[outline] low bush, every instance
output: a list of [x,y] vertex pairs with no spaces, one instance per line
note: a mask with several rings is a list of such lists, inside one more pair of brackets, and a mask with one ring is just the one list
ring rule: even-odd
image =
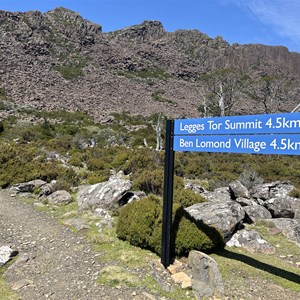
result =
[[[122,208],[119,215],[117,223],[117,234],[118,238],[129,241],[133,245],[148,249],[160,254],[161,252],[162,218],[162,203],[161,199],[153,195],[151,195],[146,198],[131,203]],[[172,255],[182,256],[187,255],[189,251],[193,249],[208,252],[224,246],[224,241],[222,235],[214,228],[208,227],[202,223],[193,221],[185,211],[182,206],[178,204],[173,204],[173,221],[171,237],[174,251]]]
[[300,189],[298,188],[294,188],[289,194],[289,196],[296,198],[300,198]]
[[4,88],[0,87],[0,99],[6,99],[6,92]]
[[174,203],[176,203],[182,206],[182,207],[186,207],[199,203],[206,202],[207,200],[200,195],[190,190],[181,188],[183,189],[178,189],[174,191]]
[[[144,191],[147,194],[153,194],[161,196],[163,195],[164,185],[164,170],[162,169],[157,169],[155,170],[146,170],[142,172],[138,173],[134,179],[134,187],[135,189]],[[177,176],[174,176],[174,190],[183,189],[184,186],[183,179]]]
[[67,80],[72,80],[79,77],[84,75],[83,71],[81,67],[73,66],[57,66],[53,69],[59,72],[62,76],[64,78]]

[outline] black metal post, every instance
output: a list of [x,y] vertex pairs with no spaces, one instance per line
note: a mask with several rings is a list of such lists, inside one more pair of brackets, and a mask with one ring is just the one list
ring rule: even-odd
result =
[[166,269],[171,263],[170,251],[171,235],[172,216],[173,196],[173,192],[174,170],[174,153],[173,149],[174,131],[174,120],[167,120],[166,125],[166,131],[165,154],[164,181],[163,209],[162,232],[162,241],[161,258],[161,262]]

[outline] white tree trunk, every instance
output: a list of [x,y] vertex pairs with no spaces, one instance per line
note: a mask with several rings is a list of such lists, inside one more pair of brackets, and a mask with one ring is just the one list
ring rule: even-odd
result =
[[219,88],[220,88],[220,92],[218,94],[219,98],[219,102],[220,114],[221,116],[225,116],[225,112],[224,97],[223,88],[222,83],[220,83]]
[[155,130],[156,130],[156,138],[157,142],[156,147],[156,151],[161,151],[162,149],[162,141],[161,132],[162,128],[161,119],[161,114],[160,112],[157,123]]

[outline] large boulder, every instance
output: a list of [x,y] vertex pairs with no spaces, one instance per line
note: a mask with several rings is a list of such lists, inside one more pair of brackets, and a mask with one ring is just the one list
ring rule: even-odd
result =
[[283,197],[286,196],[293,190],[294,186],[287,182],[276,181],[276,182],[267,183],[263,184],[256,185],[251,189],[250,193],[252,197],[256,199],[267,200],[271,198],[279,197]]
[[18,251],[12,249],[8,246],[0,246],[0,267],[5,264],[15,256],[18,254]]
[[30,182],[19,183],[12,186],[11,189],[12,190],[18,193],[32,193],[36,188],[40,188],[44,185],[48,183],[44,181],[39,179],[35,179],[37,180],[28,181]]
[[57,182],[56,180],[52,180],[50,183],[46,183],[46,184],[40,187],[40,191],[39,196],[47,196],[56,191],[57,189]]
[[214,192],[204,191],[205,192],[201,193],[201,196],[205,198],[206,200],[211,202],[218,201],[227,201],[231,200],[231,195],[228,187],[221,187],[223,188],[218,188],[213,191]]
[[231,238],[226,244],[226,246],[233,247],[233,246],[237,247],[241,247],[253,253],[256,252],[271,254],[275,253],[275,247],[270,244],[262,238],[260,234],[257,231],[253,230],[248,231],[246,230],[241,230],[234,234]]
[[72,202],[72,197],[70,193],[64,190],[59,190],[51,194],[47,197],[48,203],[52,204],[56,204],[60,205],[67,204]]
[[243,207],[244,210],[246,214],[245,220],[249,222],[250,223],[254,223],[259,219],[268,219],[272,218],[272,216],[270,212],[264,207],[259,205],[255,205],[253,206],[249,206]]
[[200,221],[209,226],[212,226],[220,229],[225,238],[229,238],[236,228],[240,226],[241,223],[245,216],[245,212],[241,206],[234,201],[217,201],[215,202],[208,202],[196,204],[189,207],[185,209],[188,214],[196,220]]
[[273,218],[300,218],[300,200],[299,198],[295,198],[288,196],[281,196],[276,198],[272,198],[264,202],[264,206],[271,212]]
[[229,185],[229,190],[233,199],[240,198],[238,197],[246,198],[250,198],[250,193],[248,190],[240,181],[237,180],[232,182]]
[[104,182],[95,184],[94,185],[84,186],[79,189],[77,197],[78,206],[80,211],[90,209],[94,210],[97,208],[101,208],[109,210],[114,210],[118,208],[121,204],[124,205],[126,201],[123,201],[123,199],[131,199],[127,195],[131,188],[133,184],[128,180],[122,179],[118,177],[113,177],[108,181]]
[[251,199],[240,197],[233,200],[235,201],[241,205],[242,207],[249,206],[256,206],[258,205],[256,201],[253,199]]
[[186,183],[185,181],[185,189],[187,189],[191,190],[197,194],[201,194],[206,191],[205,190],[201,185],[196,183],[187,181]]
[[216,262],[212,258],[207,255],[203,253],[198,251],[193,250],[189,253],[188,260],[188,265],[191,269],[192,279],[192,288],[194,292],[197,299],[203,299],[203,297],[210,297],[216,295],[222,295],[224,292],[224,286],[220,271]]
[[283,235],[287,237],[287,239],[288,239],[294,242],[300,247],[300,219],[298,219],[276,218],[278,219],[272,219],[266,220],[273,224],[276,228],[280,230]]

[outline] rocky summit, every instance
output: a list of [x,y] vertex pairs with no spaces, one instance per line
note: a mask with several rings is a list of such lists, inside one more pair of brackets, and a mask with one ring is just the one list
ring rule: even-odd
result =
[[[145,21],[141,24],[108,33],[103,32],[101,26],[84,19],[77,13],[64,8],[57,8],[44,14],[38,11],[19,13],[0,11],[0,100],[40,110],[52,111],[56,110],[85,111],[94,117],[96,121],[104,120],[113,112],[128,111],[133,114],[149,115],[160,111],[171,117],[189,117],[226,114],[228,115],[290,111],[298,104],[300,73],[300,53],[290,53],[285,47],[275,47],[260,45],[231,45],[220,37],[212,38],[196,30],[178,30],[174,32],[166,32],[160,21]],[[223,113],[218,106],[220,99],[224,100]]]

